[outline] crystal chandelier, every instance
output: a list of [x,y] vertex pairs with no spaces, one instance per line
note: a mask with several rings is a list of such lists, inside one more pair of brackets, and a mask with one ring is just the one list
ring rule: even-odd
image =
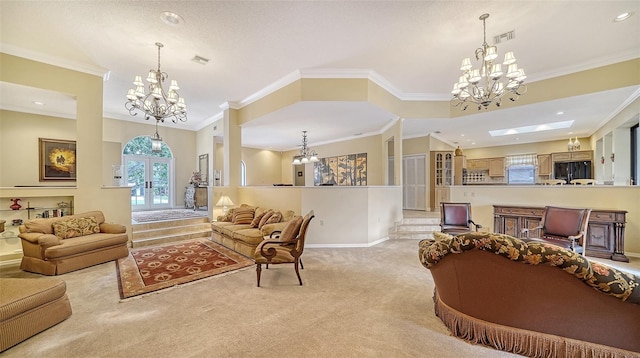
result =
[[[124,104],[126,108],[132,116],[137,116],[137,110],[145,114],[145,119],[155,118],[156,122],[163,122],[168,119],[175,123],[178,121],[185,122],[187,118],[185,99],[178,94],[179,87],[176,80],[171,80],[168,93],[164,91],[163,84],[168,77],[167,73],[161,71],[160,62],[160,50],[164,45],[158,42],[154,44],[158,47],[158,65],[157,70],[150,70],[147,78],[148,86],[148,92],[145,92],[145,87],[140,76],[136,76],[133,82],[135,89],[129,89],[126,97],[128,101]],[[158,137],[156,128],[156,136]]]
[[312,162],[318,162],[317,153],[309,148],[308,149],[307,142],[307,131],[303,131],[303,138],[302,147],[299,155],[295,156],[292,165],[304,164]]
[[[520,95],[526,93],[526,85],[522,85],[526,77],[524,70],[518,67],[513,52],[506,53],[502,64],[493,62],[498,57],[497,46],[489,46],[486,41],[486,20],[490,14],[483,14],[478,18],[483,21],[484,35],[484,41],[481,47],[475,50],[476,60],[483,60],[479,68],[473,69],[470,58],[465,58],[460,69],[464,72],[452,89],[453,97],[450,104],[454,107],[462,106],[465,111],[470,103],[477,104],[479,110],[487,107],[493,102],[500,108],[502,96],[508,95],[510,101],[516,101]],[[506,75],[503,69],[503,64],[506,68]]]

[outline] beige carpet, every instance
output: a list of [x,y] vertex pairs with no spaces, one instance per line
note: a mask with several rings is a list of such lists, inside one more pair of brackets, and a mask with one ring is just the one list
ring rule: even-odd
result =
[[[69,319],[1,354],[5,357],[309,357],[517,357],[512,354],[472,345],[451,336],[433,312],[433,282],[429,271],[420,265],[417,255],[417,240],[391,240],[369,248],[307,249],[303,256],[305,269],[300,272],[305,286],[299,286],[293,268],[289,265],[276,265],[262,272],[261,288],[256,288],[255,269],[250,269],[121,303],[119,299],[115,261],[59,276],[67,282],[73,314]],[[2,268],[0,277],[44,277],[14,269]],[[636,268],[640,259],[633,258]]]
[[209,213],[206,211],[195,211],[192,209],[167,209],[163,210],[143,211],[132,212],[132,222],[133,224],[137,223],[150,222],[172,220],[176,220],[192,218],[206,217]]

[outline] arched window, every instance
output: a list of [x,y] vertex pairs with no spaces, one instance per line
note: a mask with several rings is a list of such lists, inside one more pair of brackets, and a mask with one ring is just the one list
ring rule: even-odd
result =
[[246,165],[244,161],[241,161],[241,186],[246,186]]

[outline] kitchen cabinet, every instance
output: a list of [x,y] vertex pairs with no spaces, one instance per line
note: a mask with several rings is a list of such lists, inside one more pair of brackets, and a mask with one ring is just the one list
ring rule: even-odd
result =
[[[592,209],[588,225],[585,243],[585,256],[590,256],[626,262],[630,260],[624,255],[624,232],[627,211],[620,210]],[[545,207],[508,206],[494,205],[494,229],[495,233],[501,233],[520,238],[525,237],[522,233],[523,228],[533,229],[541,223]]]
[[556,153],[551,153],[552,162],[558,162],[581,161],[591,161],[593,157],[593,152],[589,150],[585,151],[564,152]]
[[468,171],[484,171],[489,170],[489,159],[468,159],[466,162]]
[[504,166],[504,157],[499,157],[501,158],[492,158],[488,159],[489,165],[489,176],[494,177],[500,177],[504,176],[505,169]]
[[538,163],[538,175],[543,176],[550,176],[552,173],[552,165],[551,156],[552,155],[548,154],[537,155]]

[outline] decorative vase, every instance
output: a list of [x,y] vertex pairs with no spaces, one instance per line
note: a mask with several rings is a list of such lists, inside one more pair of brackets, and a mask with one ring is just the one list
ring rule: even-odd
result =
[[10,207],[12,210],[19,210],[21,207],[21,205],[17,203],[22,199],[17,198],[15,199],[9,199],[14,202],[13,203]]
[[455,156],[462,156],[463,154],[463,153],[462,149],[458,146],[455,150]]

